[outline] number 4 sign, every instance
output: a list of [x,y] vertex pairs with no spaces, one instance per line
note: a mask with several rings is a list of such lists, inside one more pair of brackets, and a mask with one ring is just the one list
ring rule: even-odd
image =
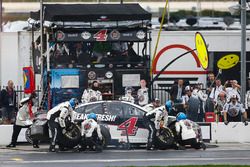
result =
[[136,117],[131,117],[131,118],[127,120],[119,125],[117,130],[122,130],[121,135],[124,136],[126,135],[126,129],[127,127],[127,132],[128,136],[135,136],[137,131],[138,127],[135,126],[137,122],[138,118]]
[[93,38],[97,39],[95,40],[98,41],[107,41],[107,36],[108,38],[107,33],[107,29],[104,29],[99,31],[95,34],[94,34]]

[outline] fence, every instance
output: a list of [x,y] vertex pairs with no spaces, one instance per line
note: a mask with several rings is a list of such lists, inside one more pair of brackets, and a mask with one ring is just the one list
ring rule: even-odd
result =
[[[14,88],[16,92],[16,100],[17,104],[20,104],[21,99],[28,96],[28,95],[24,93],[24,90],[23,86],[15,86]],[[39,86],[38,85],[35,91],[37,95],[37,97],[40,97],[41,95],[41,90]],[[0,86],[0,90],[4,89],[7,87],[5,86]],[[39,105],[40,103],[40,98],[37,98],[38,102]]]
[[154,85],[152,91],[154,99],[155,98],[159,98],[162,104],[166,104],[165,103],[170,97],[169,90],[170,92],[171,86],[164,84],[156,84],[158,85]]

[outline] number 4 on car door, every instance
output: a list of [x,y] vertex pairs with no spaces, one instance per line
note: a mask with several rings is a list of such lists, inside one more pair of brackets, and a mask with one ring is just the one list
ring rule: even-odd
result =
[[131,117],[131,118],[125,121],[119,125],[117,130],[121,130],[121,135],[124,136],[126,135],[126,128],[127,126],[127,130],[128,136],[135,136],[137,132],[138,128],[136,125],[138,118],[139,117]]

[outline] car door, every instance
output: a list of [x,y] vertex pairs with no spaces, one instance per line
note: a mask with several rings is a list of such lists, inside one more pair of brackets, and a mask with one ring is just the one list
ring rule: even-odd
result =
[[134,105],[128,103],[124,103],[122,104],[123,110],[123,122],[119,125],[118,126],[118,130],[122,130],[122,134],[127,136],[128,135],[130,143],[146,143],[147,141],[148,131],[145,127],[144,120],[143,121],[144,111]]
[[107,126],[110,132],[111,138],[112,140],[117,142],[120,143],[124,141],[124,135],[121,135],[122,132],[118,129],[118,127],[123,121],[123,107],[121,103],[122,102],[116,101],[106,101],[103,106],[104,110],[104,114],[106,117],[111,118],[110,120],[106,122],[106,126]]

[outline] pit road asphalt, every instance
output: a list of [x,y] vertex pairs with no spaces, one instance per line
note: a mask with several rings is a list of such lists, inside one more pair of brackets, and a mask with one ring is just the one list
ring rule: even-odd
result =
[[30,145],[18,145],[16,148],[10,149],[5,148],[5,146],[0,146],[0,167],[31,167],[35,166],[44,167],[81,167],[85,166],[92,167],[115,166],[156,166],[179,165],[187,165],[191,164],[195,165],[200,164],[233,164],[250,165],[250,143],[222,143],[218,144],[208,144],[208,148],[205,150],[185,149],[187,150],[172,150],[174,149],[164,150],[148,151],[144,149],[130,149],[132,150],[109,148],[101,153],[89,152],[91,151],[77,153],[71,150],[70,151],[53,153],[48,152],[48,145],[41,145],[39,149],[35,149]]

